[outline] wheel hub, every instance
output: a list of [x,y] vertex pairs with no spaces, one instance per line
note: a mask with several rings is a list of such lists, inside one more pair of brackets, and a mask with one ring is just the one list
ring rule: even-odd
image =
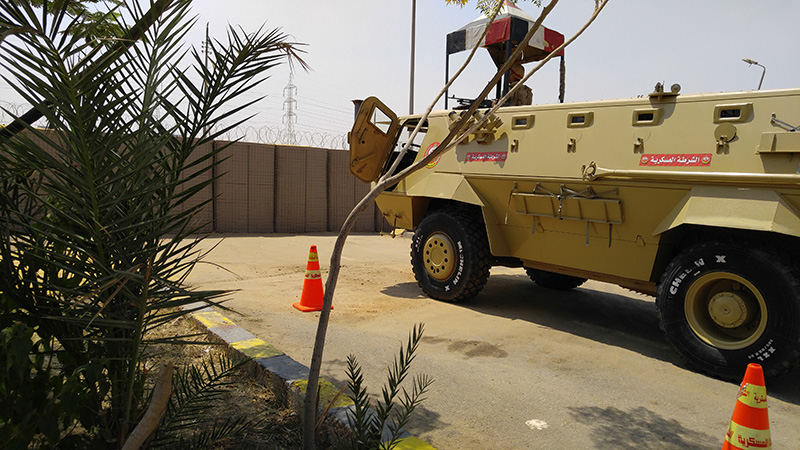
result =
[[756,342],[766,328],[768,316],[766,303],[762,294],[752,283],[741,276],[729,272],[719,271],[704,274],[692,282],[686,293],[684,306],[687,322],[697,337],[711,346],[726,350],[738,350],[746,348]]
[[433,233],[424,243],[423,259],[425,268],[429,276],[440,281],[450,278],[455,268],[455,248],[451,239],[445,233]]
[[745,301],[741,296],[734,292],[721,292],[716,294],[709,300],[708,309],[710,316],[715,323],[725,328],[735,328],[742,325],[747,321],[749,314],[749,310]]

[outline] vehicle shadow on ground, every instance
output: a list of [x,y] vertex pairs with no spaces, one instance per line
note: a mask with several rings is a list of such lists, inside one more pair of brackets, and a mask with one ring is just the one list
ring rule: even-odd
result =
[[400,283],[390,286],[384,287],[381,291],[382,294],[398,298],[417,299],[423,299],[428,298],[421,289],[416,282],[403,282],[405,283]]
[[[424,402],[416,406],[410,418],[409,422],[404,428],[405,431],[415,436],[438,429],[444,429],[451,424],[441,420],[441,415],[425,407]],[[345,389],[342,394],[346,395],[350,394],[349,390],[345,390],[349,383],[346,379],[339,377],[332,377],[328,373],[324,378],[329,381],[335,386],[340,389]],[[329,368],[343,374],[347,366],[346,360],[338,359],[333,359],[325,363]],[[379,399],[378,395],[370,392],[370,403],[374,406]],[[408,379],[401,386],[410,391],[412,380]],[[368,385],[367,387],[370,391],[377,392],[381,386],[374,386]],[[395,401],[396,407],[400,407],[401,393]]]
[[800,383],[797,382],[800,378],[800,368],[796,368],[791,372],[782,376],[769,379],[767,379],[766,384],[768,395],[793,404],[800,405]]
[[567,408],[571,417],[577,422],[590,427],[592,431],[590,435],[595,448],[634,449],[648,448],[675,449],[700,449],[715,448],[721,445],[721,438],[686,428],[677,421],[665,418],[647,408],[639,407],[626,411],[613,407],[602,408],[586,406],[587,407],[571,407]]
[[[472,300],[457,305],[484,314],[488,314],[516,320],[523,320],[600,342],[634,351],[648,357],[671,363],[689,371],[663,337],[658,325],[658,315],[654,302],[586,288],[562,291],[539,287],[532,283],[526,275],[493,274],[482,292]],[[800,406],[800,386],[797,382],[800,369],[795,369],[791,373],[768,380],[768,395]],[[382,293],[396,297],[412,299],[426,298],[416,283],[406,282],[383,288]]]
[[585,288],[563,291],[544,288],[534,284],[524,275],[513,275],[497,274],[491,276],[484,290],[471,301],[459,305],[483,314],[488,314],[516,320],[523,320],[607,344],[628,349],[652,358],[677,364],[678,359],[662,336],[658,326],[658,316],[654,302]]

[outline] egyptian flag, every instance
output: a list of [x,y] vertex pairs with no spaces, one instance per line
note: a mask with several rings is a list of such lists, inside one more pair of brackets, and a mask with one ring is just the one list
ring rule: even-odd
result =
[[[506,42],[510,40],[513,46],[517,46],[523,40],[529,29],[533,27],[535,20],[515,5],[506,0],[492,23],[483,41],[480,45],[488,49],[492,55],[493,59],[504,61],[504,52],[502,48]],[[541,60],[564,42],[564,35],[555,31],[541,26],[528,42],[526,47],[523,51],[522,63]],[[447,35],[447,55],[474,48],[478,42],[489,19],[486,15],[482,15],[462,28]],[[562,51],[556,56],[564,56]]]

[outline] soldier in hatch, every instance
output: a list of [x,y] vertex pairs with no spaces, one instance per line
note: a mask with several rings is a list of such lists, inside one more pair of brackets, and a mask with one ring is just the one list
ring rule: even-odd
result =
[[[509,99],[507,103],[510,106],[532,105],[533,94],[531,88],[523,84]],[[522,65],[518,63],[513,65],[509,72],[509,89],[511,89],[524,77],[524,69]]]

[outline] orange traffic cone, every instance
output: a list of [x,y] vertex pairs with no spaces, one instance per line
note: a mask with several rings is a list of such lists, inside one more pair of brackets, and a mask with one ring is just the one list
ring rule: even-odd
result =
[[747,368],[745,375],[739,390],[738,397],[722,449],[749,449],[753,448],[770,449],[772,444],[769,427],[767,404],[767,397],[762,367],[758,364],[750,363]]
[[317,247],[313,244],[310,248],[306,272],[300,301],[292,305],[297,309],[305,312],[322,310],[323,304],[323,287],[321,277]]

